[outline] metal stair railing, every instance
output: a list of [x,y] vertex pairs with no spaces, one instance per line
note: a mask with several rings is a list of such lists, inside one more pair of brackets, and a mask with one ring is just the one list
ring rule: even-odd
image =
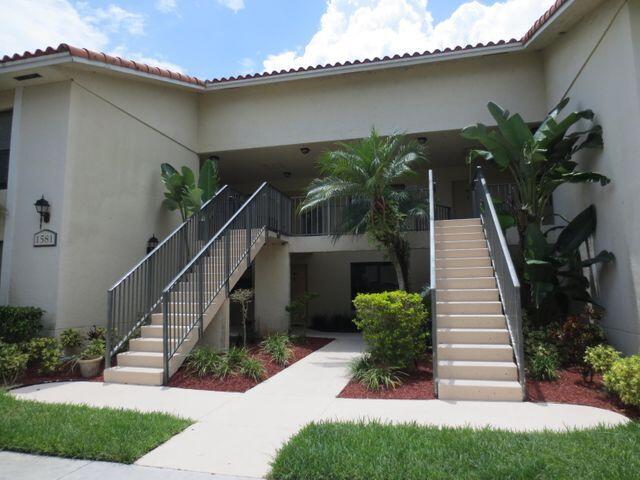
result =
[[108,319],[106,337],[105,367],[110,367],[112,358],[156,309],[161,302],[163,290],[200,250],[203,243],[209,240],[227,221],[240,205],[242,196],[230,187],[224,186],[192,216],[179,226],[108,290]]
[[436,251],[435,228],[436,215],[435,200],[435,186],[433,178],[433,171],[429,169],[428,176],[428,205],[429,237],[430,265],[430,289],[431,307],[432,329],[432,347],[433,377],[434,393],[437,399],[438,393],[438,359],[437,318],[437,289],[436,266]]
[[265,182],[261,185],[164,289],[162,293],[164,384],[168,382],[170,375],[170,362],[193,331],[198,326],[199,336],[203,334],[204,314],[224,288],[229,293],[231,277],[240,264],[245,261],[248,267],[252,262],[251,249],[261,235],[267,235],[268,231],[288,235],[291,230],[291,200],[283,194]]
[[523,398],[526,398],[526,384],[524,362],[524,349],[520,284],[515,267],[512,260],[504,234],[501,228],[489,188],[481,168],[477,167],[472,186],[472,205],[474,216],[481,218],[484,228],[494,268],[504,312],[519,374],[519,382],[521,386]]

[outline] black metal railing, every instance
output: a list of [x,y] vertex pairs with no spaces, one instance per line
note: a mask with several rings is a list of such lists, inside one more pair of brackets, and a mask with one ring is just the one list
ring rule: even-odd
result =
[[472,205],[474,216],[481,218],[487,239],[491,257],[493,264],[511,341],[516,361],[523,398],[526,398],[526,387],[524,361],[524,354],[520,283],[508,247],[506,240],[499,222],[489,187],[480,166],[476,171],[472,185]]
[[[325,202],[301,214],[299,210],[304,201],[305,196],[295,196],[291,198],[293,203],[292,216],[292,235],[299,236],[321,236],[338,234],[344,221],[344,213],[351,200],[347,198],[340,198]],[[428,216],[424,215],[412,215],[407,218],[404,227],[406,231],[427,231],[429,227]],[[451,207],[435,204],[435,215],[437,220],[445,220],[451,218]],[[428,192],[427,188],[421,187],[408,187],[412,195],[421,199],[426,199]]]
[[177,228],[108,290],[108,315],[105,362],[107,369],[111,363],[111,359],[158,307],[162,298],[162,292],[171,281],[192,259],[209,239],[221,228],[242,203],[242,196],[228,186],[223,186],[215,196],[204,204],[200,210]]
[[437,289],[436,266],[436,255],[435,222],[437,218],[434,199],[435,191],[435,185],[433,177],[433,171],[429,169],[428,176],[428,203],[429,207],[428,214],[429,229],[430,275],[430,289],[431,307],[432,329],[432,350],[434,395],[438,397],[438,359],[437,318]]
[[264,182],[210,239],[195,256],[162,291],[164,381],[166,385],[170,375],[170,362],[196,327],[202,335],[205,313],[224,288],[228,294],[231,277],[241,263],[246,262],[247,266],[251,263],[251,249],[259,239],[269,231],[287,235],[291,232],[291,200],[283,194]]

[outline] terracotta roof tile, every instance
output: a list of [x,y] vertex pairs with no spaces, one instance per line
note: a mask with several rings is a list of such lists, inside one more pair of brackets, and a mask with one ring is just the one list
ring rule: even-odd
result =
[[504,45],[517,44],[526,44],[550,19],[568,0],[557,0],[549,10],[539,18],[521,40],[512,39],[507,41],[503,40],[497,42],[479,43],[475,45],[457,46],[453,48],[438,49],[431,51],[398,54],[391,56],[377,57],[370,59],[356,60],[284,70],[258,73],[218,78],[204,81],[195,77],[134,61],[64,44],[60,44],[57,48],[48,47],[44,50],[39,49],[33,52],[26,51],[22,54],[6,55],[0,59],[0,65],[15,61],[67,52],[69,55],[120,67],[135,70],[152,75],[200,86],[276,76],[301,72],[323,70],[347,66],[382,63],[400,59],[426,57]]

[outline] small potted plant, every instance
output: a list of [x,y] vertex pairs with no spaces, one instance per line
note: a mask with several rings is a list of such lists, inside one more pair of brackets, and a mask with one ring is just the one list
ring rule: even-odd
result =
[[101,363],[105,354],[105,342],[101,339],[92,339],[80,353],[78,357],[77,362],[80,368],[80,373],[83,378],[91,378],[97,376],[99,372]]
[[69,328],[63,331],[60,335],[60,343],[64,349],[66,357],[72,357],[78,354],[79,347],[82,345],[82,338],[80,333],[77,329]]

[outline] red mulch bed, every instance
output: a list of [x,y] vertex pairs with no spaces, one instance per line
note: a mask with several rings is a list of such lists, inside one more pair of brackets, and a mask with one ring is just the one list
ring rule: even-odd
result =
[[65,367],[59,372],[48,374],[43,374],[38,372],[37,369],[30,368],[20,380],[13,388],[17,388],[47,383],[74,381],[91,381],[102,382],[103,378],[102,371],[98,376],[86,379],[81,376],[77,366],[73,368],[69,367]]
[[[614,411],[635,419],[640,419],[640,408],[629,407],[625,406],[615,397],[609,394],[604,390],[600,376],[595,376],[593,382],[584,381],[579,370],[571,368],[559,372],[559,379],[551,382],[543,381],[527,380],[528,401],[539,402],[573,404],[591,406]],[[431,360],[425,360],[419,363],[418,370],[404,379],[403,384],[394,390],[383,390],[379,392],[375,392],[368,390],[358,382],[351,380],[338,396],[340,398],[369,399],[395,399],[418,400],[430,400],[435,398],[433,386]]]
[[432,372],[432,363],[429,358],[419,362],[417,369],[408,376],[402,378],[403,382],[401,386],[391,390],[382,390],[378,392],[374,392],[367,389],[357,381],[351,380],[338,396],[340,398],[369,399],[393,399],[416,400],[428,400],[435,399]]
[[527,380],[527,386],[528,400],[534,402],[563,403],[591,406],[614,411],[632,418],[640,418],[640,409],[623,405],[618,399],[604,390],[601,376],[594,376],[593,382],[585,381],[578,368],[571,368],[559,371],[559,378],[555,381],[545,381]]
[[[222,379],[211,377],[197,377],[188,374],[185,368],[180,368],[169,381],[169,386],[173,387],[202,390],[234,392],[244,392],[252,388],[262,382],[252,380],[240,375],[233,375]],[[293,349],[293,358],[289,365],[291,365],[331,342],[333,339],[329,338],[307,337],[305,343],[294,344]],[[269,356],[261,352],[257,345],[250,348],[252,354],[262,362],[267,372],[267,374],[263,381],[273,376],[286,368],[273,362]]]

